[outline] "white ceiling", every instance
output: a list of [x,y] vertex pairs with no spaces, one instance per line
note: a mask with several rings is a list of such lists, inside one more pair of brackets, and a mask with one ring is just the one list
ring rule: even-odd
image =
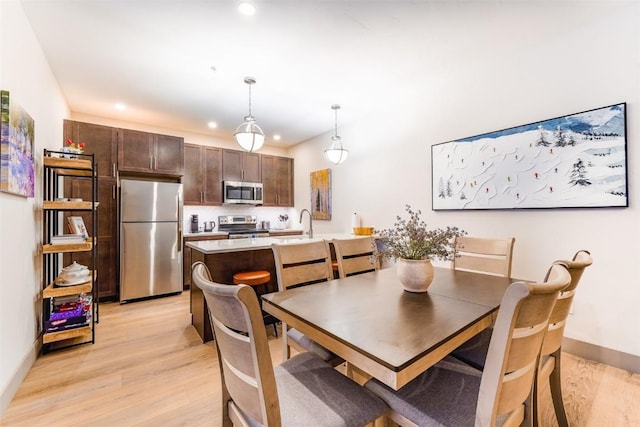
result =
[[[337,103],[343,105],[338,114],[339,125],[357,119],[379,104],[401,99],[402,94],[417,90],[426,79],[436,81],[455,69],[478,60],[490,61],[492,56],[526,43],[528,30],[514,32],[492,22],[492,10],[506,5],[500,1],[426,1],[254,0],[258,12],[252,17],[240,15],[233,0],[21,0],[28,18],[72,111],[97,116],[198,133],[210,134],[229,139],[248,111],[248,87],[243,81],[245,76],[254,76],[258,82],[252,87],[253,114],[267,136],[267,145],[290,146],[333,129],[334,115],[330,105]],[[128,107],[124,112],[114,109],[115,102],[124,102]],[[518,1],[517,11],[526,14],[526,4]],[[206,128],[210,120],[219,123],[216,131]],[[282,135],[282,141],[273,141],[275,133]],[[533,22],[529,31],[536,32]]]

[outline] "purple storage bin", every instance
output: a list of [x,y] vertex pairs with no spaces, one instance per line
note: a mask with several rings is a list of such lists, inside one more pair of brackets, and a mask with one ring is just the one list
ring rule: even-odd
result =
[[83,308],[82,304],[79,304],[77,308],[73,310],[58,312],[52,312],[50,315],[49,320],[51,321],[71,318],[72,317],[77,317],[82,315],[83,313]]

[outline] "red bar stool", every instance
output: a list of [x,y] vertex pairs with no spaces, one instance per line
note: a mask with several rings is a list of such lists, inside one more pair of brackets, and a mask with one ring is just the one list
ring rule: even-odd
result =
[[[258,297],[267,291],[266,284],[270,283],[271,277],[270,271],[260,270],[254,271],[246,271],[235,273],[233,276],[233,284],[244,284],[253,287]],[[275,334],[277,337],[277,331],[276,324],[278,320],[269,314],[263,311],[263,317],[265,324],[273,324]],[[263,286],[265,284],[263,292],[260,292],[259,287]]]

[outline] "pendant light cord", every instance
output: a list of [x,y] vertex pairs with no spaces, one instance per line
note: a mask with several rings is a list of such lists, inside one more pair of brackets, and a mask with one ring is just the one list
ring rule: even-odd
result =
[[249,88],[249,117],[252,117],[252,109],[251,92],[251,88],[252,84],[250,83],[248,84]]

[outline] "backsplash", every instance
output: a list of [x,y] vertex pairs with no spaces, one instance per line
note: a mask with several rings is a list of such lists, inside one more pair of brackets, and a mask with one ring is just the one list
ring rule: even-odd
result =
[[[183,229],[185,233],[189,233],[191,229],[191,215],[198,215],[199,225],[201,232],[204,228],[204,221],[216,221],[216,226],[213,231],[218,231],[218,216],[227,215],[255,215],[258,221],[270,221],[270,229],[277,229],[281,228],[288,229],[302,229],[302,224],[298,224],[298,217],[299,213],[296,209],[288,207],[259,207],[248,205],[243,206],[183,206]],[[284,224],[278,220],[279,215],[287,214],[289,218]]]

